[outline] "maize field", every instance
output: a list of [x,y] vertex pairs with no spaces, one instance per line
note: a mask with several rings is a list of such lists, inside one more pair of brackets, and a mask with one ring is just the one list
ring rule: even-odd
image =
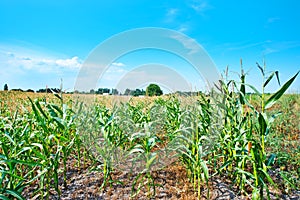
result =
[[[116,96],[56,94],[43,94],[1,91],[0,98],[0,199],[158,199],[264,199],[299,198],[300,178],[300,94],[284,94],[297,77],[298,73],[280,86],[277,92],[268,95],[264,92],[269,82],[277,77],[277,72],[266,74],[264,69],[260,67],[262,74],[262,88],[258,90],[246,83],[246,75],[241,72],[239,81],[225,79],[221,81],[216,90],[208,94],[200,93],[194,96],[165,95],[160,97],[132,97]],[[91,101],[81,101],[82,97]],[[249,89],[255,92],[247,93]]]

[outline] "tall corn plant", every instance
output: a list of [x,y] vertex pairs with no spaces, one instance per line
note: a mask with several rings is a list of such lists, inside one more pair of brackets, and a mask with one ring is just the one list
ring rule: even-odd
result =
[[33,192],[33,195],[39,196],[42,198],[49,198],[49,191],[51,187],[50,182],[54,180],[54,188],[59,196],[60,192],[58,185],[58,172],[61,149],[62,149],[61,143],[58,136],[60,133],[57,122],[55,123],[54,118],[47,110],[47,104],[42,105],[39,101],[33,102],[30,98],[32,112],[25,110],[22,116],[16,112],[14,116],[1,130],[1,137],[0,142],[1,146],[0,153],[1,161],[0,159],[1,181],[1,190],[2,194],[8,194],[8,197],[14,196],[19,199],[23,197],[19,196],[24,188],[37,180],[40,185],[39,189]]
[[[223,158],[222,165],[219,169],[219,173],[229,172],[229,176],[234,179],[236,184],[243,190],[246,183],[253,188],[252,193],[252,198],[255,199],[263,198],[265,188],[268,198],[270,198],[267,182],[275,186],[267,171],[269,165],[273,162],[274,158],[273,154],[267,158],[265,147],[265,141],[270,129],[270,124],[274,119],[275,115],[268,117],[266,110],[272,106],[279,99],[292,83],[298,74],[299,72],[282,86],[279,90],[266,100],[264,89],[275,75],[279,81],[277,72],[272,72],[268,77],[265,72],[265,68],[258,66],[262,73],[263,79],[262,93],[259,93],[257,89],[252,86],[245,83],[245,75],[242,70],[240,86],[234,81],[230,81],[227,83],[221,82],[221,87],[219,88],[223,96],[221,101],[217,101],[219,106],[222,111],[223,128],[220,130],[219,141],[217,148],[219,152],[219,157]],[[261,106],[260,110],[257,110],[252,106],[247,97],[246,90],[246,86],[250,87],[256,94],[261,97]]]
[[[75,127],[74,122],[75,116],[72,110],[68,108],[67,104],[64,104],[62,96],[55,95],[60,99],[61,104],[58,107],[57,104],[41,102],[37,100],[34,101],[29,98],[32,105],[32,110],[34,114],[35,118],[35,123],[38,129],[37,130],[39,134],[37,134],[37,142],[30,144],[35,147],[32,150],[37,158],[37,162],[42,164],[40,170],[42,174],[40,180],[40,191],[42,196],[46,195],[47,198],[49,198],[49,191],[51,187],[50,181],[53,180],[54,184],[54,188],[60,196],[60,190],[58,186],[60,160],[63,160],[63,177],[65,188],[66,186],[66,182],[67,160],[73,150],[74,141],[76,140]],[[46,187],[46,193],[43,192]]]
[[225,84],[222,80],[220,86],[221,93],[222,91],[221,99],[216,102],[220,110],[221,116],[219,119],[221,123],[221,127],[218,140],[217,147],[219,153],[217,157],[219,158],[222,164],[219,169],[219,173],[226,173],[238,185],[244,190],[244,185],[248,178],[248,175],[245,170],[246,168],[246,164],[249,159],[249,155],[247,152],[247,148],[248,142],[252,137],[252,123],[251,114],[244,112],[244,108],[246,100],[244,97],[245,90],[242,86],[241,91],[237,92],[233,91],[238,88],[234,81],[230,81]]
[[178,130],[178,134],[176,134],[174,141],[177,147],[176,149],[179,154],[180,159],[186,168],[188,173],[188,177],[193,184],[194,189],[197,193],[199,198],[201,197],[201,185],[206,183],[207,189],[207,196],[209,199],[209,187],[208,189],[209,172],[207,164],[208,155],[211,153],[211,136],[214,134],[211,134],[211,108],[208,100],[201,96],[203,98],[194,106],[188,106],[184,112],[183,112],[181,121],[182,121],[180,128]]
[[176,136],[176,134],[180,127],[182,118],[181,116],[183,111],[181,110],[180,103],[179,99],[173,96],[171,98],[165,101],[164,100],[164,105],[166,108],[166,130],[168,138],[171,142]]
[[[273,94],[267,99],[264,92],[266,87],[275,75],[279,84],[280,84],[279,80],[278,71],[271,72],[268,76],[266,72],[266,67],[265,62],[263,67],[257,64],[261,72],[263,81],[261,99],[261,108],[260,112],[256,111],[257,117],[257,123],[255,127],[257,132],[259,133],[260,138],[260,142],[256,142],[256,148],[251,148],[251,153],[253,161],[253,167],[255,182],[255,188],[253,192],[254,198],[258,197],[263,198],[265,188],[267,192],[268,198],[270,198],[268,187],[265,182],[266,180],[271,184],[275,185],[272,180],[267,171],[269,166],[273,161],[275,157],[274,154],[270,155],[268,159],[265,151],[265,142],[270,132],[271,123],[273,122],[275,117],[279,114],[279,112],[270,116],[268,115],[267,110],[273,106],[282,96],[290,86],[296,78],[299,73],[299,71],[281,87],[278,91]],[[261,152],[260,152],[256,149],[261,149]]]
[[40,164],[35,162],[31,159],[32,154],[31,151],[32,147],[28,146],[29,134],[29,126],[24,124],[27,116],[25,114],[22,118],[16,110],[14,117],[12,119],[8,117],[2,118],[2,116],[0,117],[1,121],[0,122],[0,199],[11,199],[9,198],[24,199],[22,192],[24,188],[34,181],[40,176],[34,172],[40,167]]
[[118,112],[114,107],[112,110],[96,103],[91,106],[83,106],[79,114],[79,121],[77,125],[79,133],[84,145],[86,146],[88,151],[93,155],[94,165],[93,170],[99,171],[103,173],[103,180],[100,186],[100,190],[107,186],[108,183],[111,187],[113,182],[119,182],[112,179],[112,174],[119,164],[123,162],[124,157],[123,153],[124,144],[128,143],[126,136],[120,128],[115,117]]

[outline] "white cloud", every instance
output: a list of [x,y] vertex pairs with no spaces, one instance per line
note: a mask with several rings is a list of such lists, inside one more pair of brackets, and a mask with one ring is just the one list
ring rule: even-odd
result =
[[0,44],[0,73],[1,77],[0,84],[8,83],[11,88],[20,88],[24,89],[28,88],[35,89],[35,90],[43,87],[46,85],[53,87],[59,86],[60,79],[64,79],[64,88],[73,88],[77,73],[83,61],[76,56],[67,57],[55,54],[56,53],[47,53],[24,47],[4,45]]
[[70,59],[59,59],[54,62],[59,66],[70,68],[72,69],[73,68],[80,68],[81,64],[81,62],[77,56],[75,56]]
[[273,53],[278,52],[278,50],[267,47],[268,48],[264,48],[266,49],[262,51],[263,56],[264,55],[267,55]]
[[177,31],[180,32],[184,33],[188,31],[189,30],[189,26],[186,24],[181,24],[178,29]]
[[265,23],[264,28],[268,28],[272,26],[277,23],[277,22],[281,20],[281,18],[277,17],[269,17]]
[[178,14],[179,10],[175,8],[169,8],[166,13],[165,18],[165,22],[169,23],[173,22]]
[[103,80],[106,81],[115,82],[117,80],[125,74],[127,73],[127,70],[123,67],[127,66],[127,65],[121,62],[113,62],[105,72],[101,78],[102,82]]
[[190,7],[195,11],[200,14],[204,14],[202,13],[205,12],[207,10],[212,8],[212,7],[208,2],[207,0],[194,0],[190,3]]
[[127,71],[121,68],[115,67],[109,67],[111,68],[107,69],[106,73],[119,73],[119,74]]
[[185,37],[181,35],[177,34],[176,35],[170,36],[172,38],[178,41],[188,50],[189,50],[189,54],[193,54],[196,53],[201,50],[199,46],[198,45],[198,44],[194,39]]
[[262,53],[264,55],[270,54],[272,53],[284,51],[295,48],[299,48],[300,46],[300,41],[280,41],[278,42],[271,42],[263,46],[265,48]]
[[175,8],[171,8],[167,10],[167,14],[165,14],[169,17],[171,17],[177,14],[178,13],[178,9]]
[[184,32],[188,31],[191,27],[192,26],[188,26],[189,23],[194,21],[193,18],[194,15],[200,15],[205,18],[205,12],[208,10],[213,8],[214,7],[209,4],[208,0],[185,0],[187,1],[183,1],[180,5],[176,5],[179,7],[177,8],[171,7],[167,9],[164,17],[164,21],[163,22],[169,24],[167,25],[172,25],[173,29],[174,27],[180,32]]
[[30,56],[22,56],[15,53],[8,52],[6,58],[6,63],[13,67],[23,68],[25,70],[36,70],[39,72],[43,73],[56,72],[60,71],[64,69],[74,70],[78,70],[80,67],[82,62],[77,56],[71,57],[73,58],[61,59],[53,59]]
[[15,55],[11,52],[7,52],[6,54],[10,57],[14,57]]
[[111,64],[113,65],[111,66],[122,67],[127,66],[123,63],[119,62],[115,62]]

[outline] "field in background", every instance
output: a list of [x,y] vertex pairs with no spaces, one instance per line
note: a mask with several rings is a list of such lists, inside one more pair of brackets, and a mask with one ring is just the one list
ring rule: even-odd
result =
[[[187,198],[214,197],[214,186],[212,182],[216,179],[225,183],[238,195],[243,196],[252,195],[253,200],[265,196],[280,196],[294,193],[300,186],[300,94],[286,94],[273,106],[262,111],[261,104],[262,100],[256,95],[240,95],[241,93],[230,93],[229,88],[224,85],[223,95],[184,97],[173,96],[136,98],[105,96],[96,96],[96,101],[89,106],[79,103],[71,95],[11,92],[0,92],[0,199],[13,198],[46,198],[63,197],[70,183],[68,174],[75,170],[80,171],[87,169],[93,171],[100,180],[91,197],[99,195],[110,188],[127,186],[131,189],[125,194],[132,198],[151,197],[159,197],[168,181],[170,169],[184,180],[175,184],[178,189],[173,187],[172,193],[176,194],[178,198]],[[159,150],[170,151],[169,157],[170,163],[166,163]],[[121,168],[129,163],[134,163],[131,173]],[[121,159],[116,151],[124,153]],[[85,95],[93,99],[94,95]],[[108,191],[105,197],[109,197]]]

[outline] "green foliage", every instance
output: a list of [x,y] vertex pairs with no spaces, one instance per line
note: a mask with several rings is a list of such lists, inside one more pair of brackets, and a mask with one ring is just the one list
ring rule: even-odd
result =
[[6,83],[4,86],[4,91],[8,91],[8,85]]
[[163,94],[163,93],[160,87],[156,84],[150,84],[146,89],[146,95],[149,96],[159,96]]
[[[270,188],[276,188],[281,184],[287,192],[299,187],[299,177],[300,171],[298,138],[290,135],[300,130],[289,123],[292,119],[286,115],[299,119],[296,107],[299,106],[299,95],[283,95],[296,78],[299,72],[289,80],[275,93],[271,95],[264,94],[265,88],[275,76],[279,82],[278,72],[266,73],[265,67],[257,66],[262,73],[262,92],[246,84],[246,74],[241,70],[240,81],[220,80],[219,92],[212,92],[207,96],[202,95],[182,98],[177,96],[139,99],[134,97],[130,100],[109,106],[97,101],[90,104],[78,101],[69,101],[60,93],[51,94],[57,99],[51,101],[43,96],[35,99],[31,98],[21,101],[6,92],[1,93],[0,124],[0,199],[24,199],[24,189],[36,184],[31,198],[36,197],[43,199],[50,198],[50,191],[56,191],[57,196],[61,196],[59,176],[62,176],[62,184],[67,187],[67,163],[70,158],[76,158],[77,168],[88,160],[92,162],[90,169],[98,172],[103,178],[99,186],[101,190],[114,184],[122,184],[113,174],[123,172],[132,175],[131,198],[139,198],[140,191],[145,190],[148,198],[156,198],[157,187],[164,187],[156,182],[155,173],[175,162],[166,162],[162,158],[176,159],[176,164],[184,166],[193,191],[201,198],[204,185],[207,189],[207,198],[210,198],[209,181],[216,176],[232,180],[232,186],[238,187],[240,192],[250,196],[254,199],[270,198]],[[149,96],[162,94],[160,87],[150,84],[146,91]],[[278,174],[284,182],[277,183],[269,173],[276,168],[281,170]],[[248,87],[257,93],[247,94]],[[280,104],[283,114],[277,109]],[[17,106],[12,106],[18,101]],[[280,149],[286,146],[286,150]]]

